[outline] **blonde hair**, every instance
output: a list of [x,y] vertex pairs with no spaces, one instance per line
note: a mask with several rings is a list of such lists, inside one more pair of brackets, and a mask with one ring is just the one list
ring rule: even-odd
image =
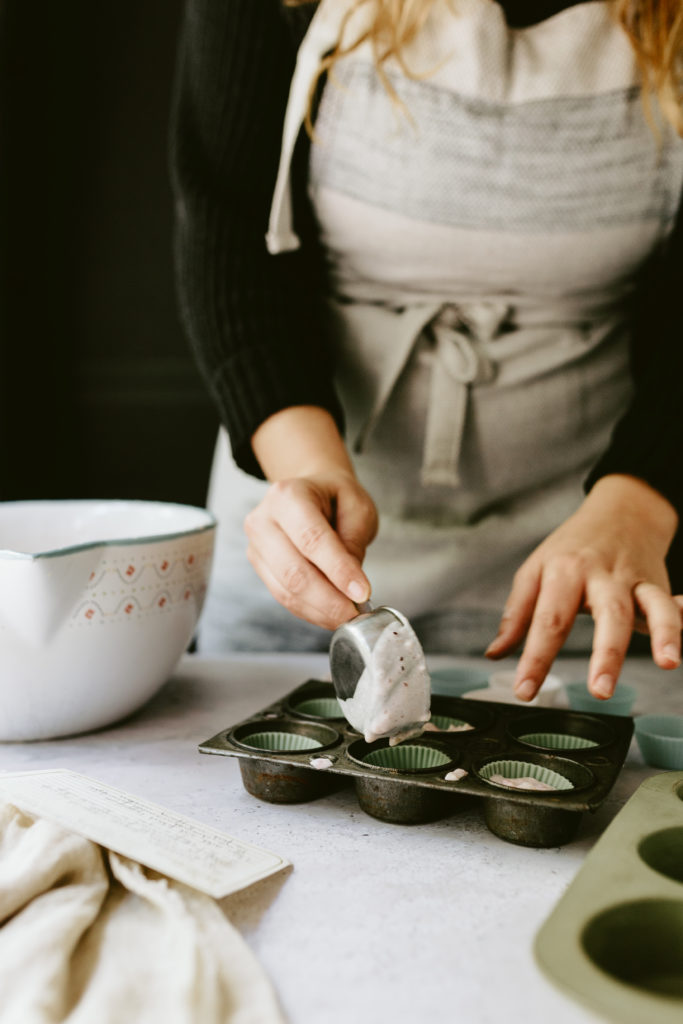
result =
[[[651,112],[651,97],[656,98],[663,114],[679,133],[683,136],[683,3],[679,0],[611,0],[616,18],[632,44],[641,73],[647,110]],[[390,95],[398,103],[398,99],[384,70],[387,61],[392,57],[409,77],[416,77],[406,65],[403,56],[404,48],[417,36],[437,0],[356,0],[347,17],[347,22],[356,8],[371,5],[371,16],[368,30],[346,47],[340,42],[321,62],[320,75],[333,68],[338,60],[368,40],[373,48],[377,70]],[[290,7],[314,3],[319,0],[284,0]],[[445,0],[456,11],[458,0]]]
[[679,0],[615,0],[615,14],[631,42],[637,58],[644,85],[644,95],[647,103],[651,96],[655,96],[666,119],[683,135],[683,6]]

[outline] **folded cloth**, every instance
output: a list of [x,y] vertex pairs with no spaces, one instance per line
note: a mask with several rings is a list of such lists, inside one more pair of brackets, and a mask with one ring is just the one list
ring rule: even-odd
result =
[[5,1024],[195,1024],[285,1024],[269,982],[247,945],[211,898],[187,886],[156,873],[43,819],[36,819],[0,801],[0,1020]]

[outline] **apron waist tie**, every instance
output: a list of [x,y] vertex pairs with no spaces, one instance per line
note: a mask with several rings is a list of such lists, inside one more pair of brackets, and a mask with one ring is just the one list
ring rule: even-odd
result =
[[496,377],[496,367],[488,352],[488,343],[499,334],[510,313],[510,307],[501,303],[481,302],[459,306],[455,304],[443,305],[434,315],[434,307],[409,307],[401,312],[402,330],[397,331],[397,341],[382,370],[370,411],[364,420],[353,445],[355,452],[361,453],[390,400],[399,379],[418,343],[429,332],[433,343],[433,356],[421,475],[422,486],[457,486],[460,482],[458,467],[464,432],[470,385],[490,382]]
[[503,304],[482,302],[461,307],[453,304],[446,305],[430,325],[434,340],[434,350],[421,472],[422,486],[456,486],[460,485],[459,466],[471,384],[491,383],[496,377],[496,367],[488,352],[488,345],[499,333],[509,314],[509,307]]

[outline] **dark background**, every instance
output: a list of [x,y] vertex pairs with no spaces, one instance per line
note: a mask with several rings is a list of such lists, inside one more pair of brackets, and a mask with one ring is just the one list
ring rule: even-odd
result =
[[184,0],[0,0],[0,498],[131,497],[204,503],[217,419],[195,367],[177,315],[172,269],[172,205],[168,169],[168,123],[176,44]]

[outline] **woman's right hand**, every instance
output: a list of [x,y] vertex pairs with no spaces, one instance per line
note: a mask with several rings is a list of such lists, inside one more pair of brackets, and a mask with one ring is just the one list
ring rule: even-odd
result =
[[371,498],[349,472],[329,471],[302,478],[291,478],[274,483],[261,503],[247,515],[244,527],[250,542],[247,551],[250,562],[275,599],[295,615],[312,623],[332,629],[357,614],[355,605],[369,599],[370,585],[361,567],[365,552],[377,529],[377,514]]
[[274,481],[263,500],[245,518],[245,529],[249,542],[247,553],[251,563],[276,600],[298,617],[331,630],[357,614],[356,605],[369,599],[371,586],[361,567],[365,551],[377,532],[378,518],[374,502],[358,481],[332,418],[320,408],[298,407],[277,413],[263,424],[254,436],[253,448],[268,478]]

